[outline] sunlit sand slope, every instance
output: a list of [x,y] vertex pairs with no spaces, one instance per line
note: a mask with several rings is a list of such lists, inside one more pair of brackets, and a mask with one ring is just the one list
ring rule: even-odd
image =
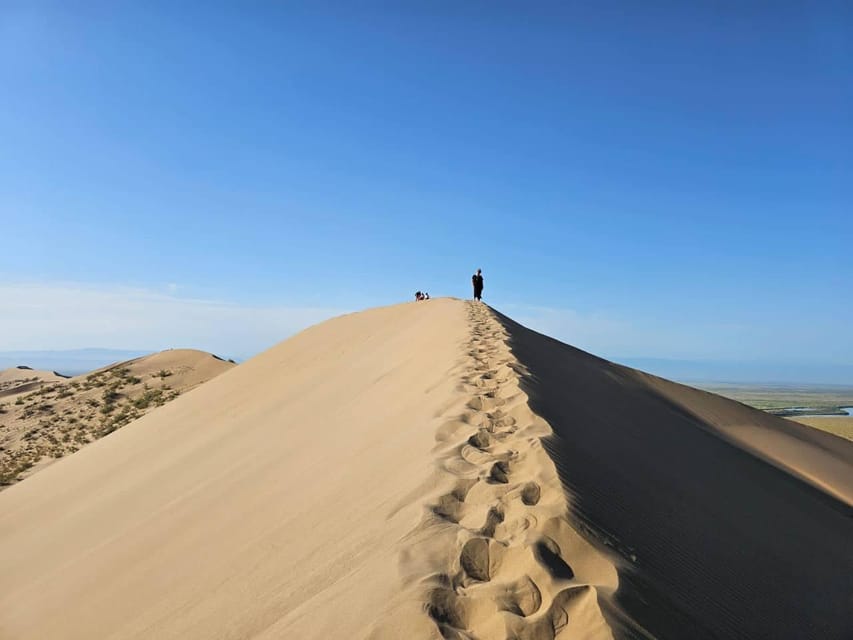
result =
[[421,517],[422,496],[415,491],[432,470],[434,437],[440,415],[457,393],[458,381],[451,374],[468,333],[465,306],[458,302],[435,300],[347,316],[316,326],[190,392],[0,494],[0,638],[259,638],[264,637],[343,638],[365,633],[398,588],[396,544]]

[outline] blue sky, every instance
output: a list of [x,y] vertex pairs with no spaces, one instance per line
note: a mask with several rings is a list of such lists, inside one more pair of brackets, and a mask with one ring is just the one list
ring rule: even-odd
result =
[[142,348],[193,346],[241,356],[261,350],[305,325],[339,312],[405,300],[419,287],[435,295],[467,296],[472,270],[484,268],[486,301],[542,331],[606,356],[853,364],[853,258],[853,9],[842,3],[497,3],[290,3],[53,3],[32,1],[0,5],[0,216],[4,247],[0,255],[0,350],[79,347]]

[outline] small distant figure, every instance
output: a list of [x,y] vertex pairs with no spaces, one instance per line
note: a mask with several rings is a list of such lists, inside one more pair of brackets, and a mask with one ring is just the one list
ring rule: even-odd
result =
[[474,299],[479,301],[481,299],[484,283],[482,274],[479,268],[476,273],[472,277],[472,283],[473,287]]
[[415,295],[415,300],[418,301],[429,300],[429,294],[426,292],[417,291]]

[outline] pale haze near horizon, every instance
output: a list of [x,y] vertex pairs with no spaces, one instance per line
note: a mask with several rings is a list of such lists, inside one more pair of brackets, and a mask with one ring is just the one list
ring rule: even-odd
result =
[[0,256],[0,350],[199,348],[242,359],[309,325],[341,313],[410,299],[417,288],[438,295],[468,296],[472,271],[484,268],[486,301],[528,326],[600,355],[623,360],[650,358],[726,363],[770,380],[776,368],[814,381],[846,383],[853,360],[850,241],[853,237],[851,162],[851,10],[780,3],[773,10],[676,7],[661,13],[626,3],[618,10],[480,5],[412,10],[216,9],[203,5],[68,9],[59,2],[6,4],[0,11],[0,79],[7,90],[0,112],[0,135],[13,153],[0,154],[0,217],[6,241]]

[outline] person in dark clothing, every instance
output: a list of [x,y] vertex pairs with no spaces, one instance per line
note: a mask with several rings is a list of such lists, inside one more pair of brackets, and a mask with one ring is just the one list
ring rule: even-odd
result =
[[482,293],[483,287],[483,277],[480,269],[478,269],[476,274],[472,275],[472,282],[474,294],[474,299],[481,300]]

